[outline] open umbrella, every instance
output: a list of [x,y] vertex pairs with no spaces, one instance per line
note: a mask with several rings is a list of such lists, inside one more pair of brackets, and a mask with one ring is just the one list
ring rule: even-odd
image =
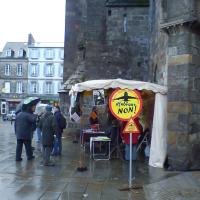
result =
[[26,105],[36,105],[40,100],[40,98],[36,97],[29,97],[25,99],[24,98],[23,104]]
[[28,106],[36,105],[40,100],[40,98],[36,97],[29,97],[23,100],[17,105],[16,109],[15,114],[17,114],[23,110],[26,109],[27,105]]

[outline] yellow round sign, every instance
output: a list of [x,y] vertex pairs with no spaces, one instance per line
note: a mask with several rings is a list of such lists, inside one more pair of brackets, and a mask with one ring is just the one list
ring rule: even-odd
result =
[[140,114],[142,107],[142,100],[140,95],[138,91],[134,90],[124,89],[116,89],[111,95],[109,99],[109,106],[110,110],[114,116],[118,119],[122,121],[127,121],[131,118],[135,118],[136,117]]

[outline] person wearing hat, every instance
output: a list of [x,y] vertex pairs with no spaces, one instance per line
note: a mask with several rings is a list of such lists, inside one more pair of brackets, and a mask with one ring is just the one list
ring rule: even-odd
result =
[[54,163],[50,161],[50,157],[51,153],[53,147],[54,135],[56,131],[56,125],[57,127],[56,121],[53,115],[52,110],[52,106],[48,105],[45,108],[46,112],[45,113],[40,120],[39,125],[39,127],[42,131],[42,137],[43,155],[43,165],[46,166],[54,166]]

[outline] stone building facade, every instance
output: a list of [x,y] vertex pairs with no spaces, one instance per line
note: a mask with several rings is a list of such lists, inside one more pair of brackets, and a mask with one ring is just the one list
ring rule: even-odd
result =
[[70,89],[70,83],[91,79],[120,78],[154,82],[168,87],[168,159],[170,167],[177,170],[192,170],[200,168],[200,80],[200,61],[199,56],[200,52],[199,48],[200,38],[200,23],[199,18],[200,4],[199,0],[151,0],[147,1],[131,0],[68,0],[66,3],[66,24],[65,47],[64,81],[66,81],[66,89]]
[[16,105],[27,95],[27,82],[28,84],[27,76],[28,66],[27,47],[27,43],[21,42],[7,42],[4,48],[3,49],[0,59],[0,78],[1,102],[7,102],[7,109],[10,110],[15,110]]

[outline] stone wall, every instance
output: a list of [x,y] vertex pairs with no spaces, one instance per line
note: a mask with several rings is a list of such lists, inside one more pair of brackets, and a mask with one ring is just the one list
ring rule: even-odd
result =
[[64,81],[68,80],[70,76],[74,73],[81,64],[84,65],[84,69],[82,70],[83,80],[114,78],[134,79],[141,80],[148,80],[149,49],[149,25],[148,20],[149,8],[148,6],[138,7],[106,7],[106,0],[99,1],[99,0],[71,0],[66,2],[66,20],[65,43]]
[[106,78],[122,78],[126,79],[135,80],[147,81],[149,76],[148,72],[149,56],[149,25],[148,21],[149,7],[129,7],[125,8],[121,7],[108,7],[107,12],[107,33],[106,38],[107,46],[106,75],[105,73]]
[[200,95],[198,81],[200,77],[200,63],[199,54],[194,47],[194,46],[198,47],[200,40],[200,36],[194,33],[190,26],[180,26],[175,28],[173,34],[170,34],[169,43],[169,47],[172,47],[176,49],[176,55],[171,56],[169,57],[168,82],[169,82],[168,87],[169,90],[168,95],[168,132],[169,136],[168,143],[168,147],[169,163],[172,168],[181,170],[198,169],[200,168],[200,156],[198,156],[200,153],[200,120],[199,122],[200,114],[198,110],[200,106],[199,99]]
[[167,33],[162,30],[160,26],[163,21],[163,19],[165,15],[164,10],[163,12],[165,6],[163,2],[163,0],[150,0],[150,15],[149,19],[151,36],[150,43],[150,60],[149,67],[150,65],[149,81],[152,82],[167,86],[167,76],[168,58],[168,54],[167,56],[168,50],[168,37]]
[[66,5],[65,32],[65,36],[64,57],[64,63],[63,82],[67,81],[70,76],[74,73],[82,60],[81,54],[84,48],[85,42],[85,36],[86,20],[87,4],[86,0],[66,0]]
[[198,1],[183,0],[176,0],[172,1],[168,0],[151,0],[150,9],[151,38],[150,49],[151,53],[150,57],[151,75],[150,77],[153,82],[168,86],[168,157],[170,168],[178,170],[192,170],[200,168],[200,158],[199,156],[200,150],[199,146],[200,142],[199,102],[199,80],[200,72],[199,45],[200,41],[199,26],[194,19],[198,19],[198,14],[197,10],[198,6],[194,7],[194,3]]
[[168,0],[162,0],[163,2],[164,7],[164,11],[166,14],[164,18],[165,22],[169,22],[176,21],[176,22],[180,21],[184,21],[190,19],[192,20],[194,18],[195,8],[195,2],[199,1],[197,0],[172,0],[174,1]]

